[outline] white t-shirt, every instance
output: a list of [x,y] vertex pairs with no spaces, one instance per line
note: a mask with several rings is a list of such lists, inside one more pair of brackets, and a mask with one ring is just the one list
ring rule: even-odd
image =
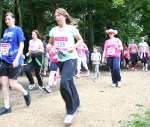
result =
[[148,53],[149,47],[147,43],[145,42],[141,42],[140,44],[139,42],[140,53]]
[[39,50],[37,49],[41,49],[41,47],[45,48],[43,47],[43,43],[40,39],[34,40],[33,39],[29,41],[29,51],[32,51],[30,52],[34,51],[33,52]]
[[[75,39],[74,39],[76,35],[80,34],[79,33],[78,29],[74,26],[70,25],[67,25],[63,28],[61,28],[57,26],[51,29],[49,33],[49,35],[52,39],[53,37],[54,46],[58,51],[58,60],[61,61],[65,61],[71,59],[75,59],[77,58],[77,54],[76,50],[72,51],[73,52],[68,52],[69,48],[73,45],[75,44]],[[61,50],[61,54],[60,52]]]

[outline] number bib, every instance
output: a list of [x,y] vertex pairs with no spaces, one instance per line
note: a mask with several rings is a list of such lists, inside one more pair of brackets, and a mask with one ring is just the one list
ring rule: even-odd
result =
[[115,56],[116,55],[116,51],[114,47],[109,47],[107,50],[107,54],[110,56]]
[[8,56],[10,47],[10,44],[8,43],[1,43],[1,51],[2,55]]
[[68,39],[67,37],[55,37],[54,39],[55,43],[55,47],[63,50],[66,49],[67,49],[67,45]]
[[146,47],[144,45],[142,48],[142,52],[146,52]]

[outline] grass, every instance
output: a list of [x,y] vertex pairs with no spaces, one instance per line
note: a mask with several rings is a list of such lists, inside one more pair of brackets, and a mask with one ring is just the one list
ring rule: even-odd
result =
[[148,109],[144,114],[143,116],[139,114],[135,113],[137,114],[134,114],[130,115],[134,118],[132,120],[127,122],[128,123],[124,123],[126,124],[120,127],[150,127],[150,109]]

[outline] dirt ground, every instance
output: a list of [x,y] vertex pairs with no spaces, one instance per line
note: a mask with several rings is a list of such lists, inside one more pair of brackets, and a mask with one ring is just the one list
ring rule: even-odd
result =
[[[150,107],[150,99],[149,95],[150,91],[150,72],[136,71],[121,71],[122,79],[122,88],[117,88],[111,87],[110,72],[106,72],[102,71],[100,76],[96,82],[92,81],[90,77],[82,77],[78,79],[75,79],[81,102],[81,106],[71,127],[120,127],[123,122],[131,119],[131,114],[136,113],[142,113]],[[21,94],[17,93],[15,91],[11,91],[11,101],[13,113],[8,114],[0,117],[0,127],[64,127],[63,121],[65,116],[65,106],[63,101],[59,92],[59,86],[57,85],[53,90],[52,94],[48,94],[40,90],[36,90],[32,91],[32,103],[30,107],[26,107],[23,99]],[[28,82],[26,77],[20,77],[19,80],[25,87]],[[0,94],[0,100],[2,97]]]

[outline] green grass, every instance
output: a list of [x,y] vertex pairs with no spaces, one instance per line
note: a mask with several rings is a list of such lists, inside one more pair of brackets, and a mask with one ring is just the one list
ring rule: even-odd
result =
[[143,114],[145,115],[135,114],[130,115],[134,118],[132,120],[127,122],[128,123],[124,123],[126,124],[120,127],[150,127],[150,109],[149,109]]

